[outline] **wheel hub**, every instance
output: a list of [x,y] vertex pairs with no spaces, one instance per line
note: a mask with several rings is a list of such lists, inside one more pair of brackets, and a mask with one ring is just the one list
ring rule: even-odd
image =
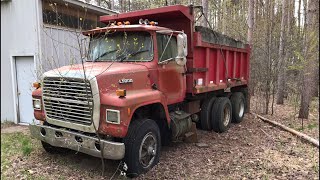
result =
[[227,105],[224,109],[224,121],[223,122],[224,126],[227,126],[229,124],[231,115],[230,110],[230,109]]
[[139,160],[143,167],[148,168],[153,162],[155,158],[157,151],[156,152],[157,145],[157,141],[155,136],[153,133],[149,132],[150,133],[146,134],[141,143],[139,151]]
[[151,146],[149,146],[148,149],[148,154],[154,156],[155,155],[155,151],[153,147]]
[[239,110],[240,108],[239,113],[239,117],[242,117],[244,113],[244,105],[243,101],[240,101],[239,106],[240,107]]

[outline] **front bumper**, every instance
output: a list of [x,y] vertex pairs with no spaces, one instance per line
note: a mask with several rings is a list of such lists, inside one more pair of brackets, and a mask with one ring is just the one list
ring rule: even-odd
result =
[[98,138],[93,137],[74,132],[67,130],[65,130],[43,125],[31,125],[30,123],[29,128],[32,136],[53,146],[61,147],[71,149],[77,151],[97,157],[101,157],[101,149],[103,152],[103,157],[107,159],[119,160],[123,158],[125,154],[125,147],[124,143],[114,142],[101,139],[101,144],[98,146],[95,144],[99,142]]

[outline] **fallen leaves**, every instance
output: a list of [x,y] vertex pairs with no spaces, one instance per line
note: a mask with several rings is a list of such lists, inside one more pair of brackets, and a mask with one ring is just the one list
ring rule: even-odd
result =
[[[199,143],[190,143],[176,142],[166,147],[162,147],[161,155],[159,164],[146,173],[136,179],[314,179],[318,178],[319,170],[319,149],[313,147],[301,141],[289,133],[285,132],[259,121],[255,120],[253,116],[246,114],[245,119],[241,124],[232,124],[230,129],[225,133],[218,133],[198,130]],[[95,158],[81,153],[76,154],[72,153],[65,155],[51,155],[47,153],[40,147],[40,143],[32,138],[34,150],[29,156],[15,155],[6,160],[10,162],[1,166],[2,176],[8,179],[35,179],[39,178],[48,179],[109,179],[115,171],[119,161],[105,160],[106,168],[105,173],[105,177],[101,177],[101,162],[99,158]],[[120,177],[118,172],[114,177]]]

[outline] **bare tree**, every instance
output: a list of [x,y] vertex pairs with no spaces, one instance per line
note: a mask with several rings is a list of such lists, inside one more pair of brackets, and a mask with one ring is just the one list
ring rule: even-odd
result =
[[[202,4],[204,15],[206,17],[208,17],[208,1],[206,0],[202,0]],[[208,26],[205,18],[204,18],[203,16],[201,25],[205,27],[207,27]]]
[[[252,49],[253,36],[254,20],[254,0],[249,0],[248,17],[248,30],[247,41],[249,44]],[[249,112],[250,110],[250,105],[251,93],[249,93],[248,98],[248,105],[247,107]],[[249,81],[251,80],[250,73],[249,74]],[[251,88],[249,86],[249,92],[251,92]]]
[[287,17],[287,10],[286,12],[287,6],[287,0],[282,0],[282,15],[281,24],[280,37],[279,52],[278,71],[277,91],[277,99],[276,103],[279,104],[283,104],[284,102],[284,98],[285,72],[285,66],[284,47],[286,36],[285,32],[285,28]]
[[318,65],[319,57],[319,18],[318,20],[319,14],[319,0],[308,1],[308,4],[305,25],[305,31],[304,48],[303,52],[304,58],[304,68],[302,72],[302,77],[301,94],[301,98],[299,114],[299,118],[303,118],[307,119],[309,115],[309,108],[312,96],[312,92],[314,83],[313,80],[315,80],[314,73],[319,67]]

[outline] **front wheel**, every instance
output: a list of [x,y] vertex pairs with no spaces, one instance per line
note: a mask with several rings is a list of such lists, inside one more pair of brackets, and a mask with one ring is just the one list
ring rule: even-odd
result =
[[128,167],[127,174],[128,177],[135,177],[150,170],[152,167],[158,163],[160,155],[161,143],[160,131],[158,126],[156,122],[152,120],[148,119],[144,119],[140,120],[136,120],[132,121],[129,127],[128,133],[124,140],[126,150],[124,160]]

